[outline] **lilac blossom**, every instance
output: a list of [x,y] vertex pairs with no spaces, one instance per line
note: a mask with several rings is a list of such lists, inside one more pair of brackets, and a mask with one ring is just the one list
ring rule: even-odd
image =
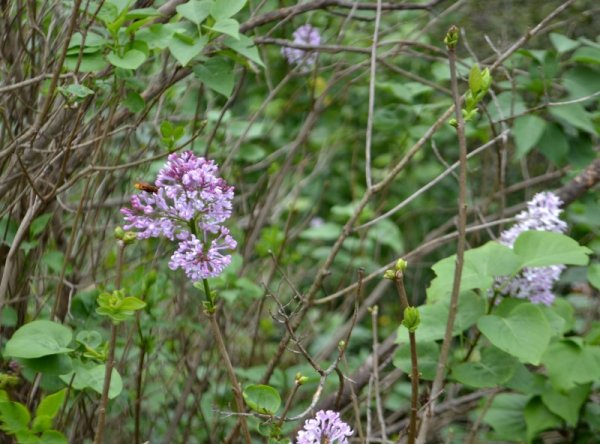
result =
[[171,258],[169,265],[172,269],[182,268],[190,279],[195,281],[220,274],[231,261],[231,257],[222,251],[236,248],[235,241],[221,224],[230,217],[232,210],[233,188],[218,176],[218,168],[214,162],[196,156],[190,151],[170,154],[167,163],[159,172],[155,184],[156,192],[142,192],[131,197],[131,208],[121,208],[125,221],[124,229],[136,231],[138,238],[165,237],[170,240],[179,242],[178,248]]
[[[306,50],[297,48],[283,47],[281,50],[282,54],[288,61],[291,64],[303,65],[305,69],[314,66],[317,58],[317,52],[310,50]],[[319,45],[321,42],[321,38],[319,30],[307,24],[300,27],[293,33],[294,40],[293,41],[294,44],[314,45]]]
[[[530,230],[563,233],[568,229],[566,223],[559,218],[562,211],[560,207],[562,202],[558,196],[551,192],[543,192],[535,195],[527,204],[527,210],[523,211],[516,216],[518,223],[501,234],[500,243],[512,248],[517,238],[522,232]],[[496,288],[501,288],[503,294],[524,299],[529,299],[532,303],[552,304],[555,297],[552,291],[553,284],[559,279],[561,272],[566,268],[563,264],[554,266],[525,268],[516,276],[510,279],[506,277],[497,279]]]
[[306,420],[302,431],[298,431],[296,444],[320,444],[324,443],[333,444],[348,444],[348,439],[353,433],[349,426],[340,419],[340,414],[331,410],[324,411],[322,410],[317,412],[315,418]]

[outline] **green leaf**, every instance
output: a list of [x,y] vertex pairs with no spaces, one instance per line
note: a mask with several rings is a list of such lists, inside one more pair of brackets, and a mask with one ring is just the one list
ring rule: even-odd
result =
[[57,273],[60,273],[62,269],[64,261],[64,254],[59,251],[54,251],[50,250],[45,252],[42,257],[41,260],[42,263],[47,266],[53,271]]
[[133,297],[125,297],[122,301],[119,307],[122,310],[132,311],[136,311],[142,309],[146,306],[145,302],[137,298]]
[[565,159],[569,149],[569,144],[565,135],[561,127],[555,123],[546,123],[545,130],[537,145],[539,153],[540,152],[547,158],[554,163],[557,164]]
[[229,98],[233,90],[234,84],[234,72],[232,64],[226,59],[222,57],[213,57],[205,62],[194,66],[193,70],[195,75],[209,88]]
[[145,102],[142,96],[138,93],[134,91],[129,91],[126,97],[122,103],[129,111],[135,114],[144,110],[145,106]]
[[143,64],[147,57],[145,53],[139,50],[135,49],[129,49],[122,57],[117,54],[112,52],[107,55],[107,60],[114,66],[121,68],[130,70],[134,70]]
[[552,332],[548,323],[540,308],[530,303],[522,303],[513,308],[509,313],[503,316],[493,315],[487,315],[480,318],[477,324],[481,332],[493,345],[527,363],[538,365],[544,352],[548,346]]
[[[417,342],[429,342],[439,340],[444,337],[449,310],[449,300],[419,306],[420,322],[417,334]],[[457,335],[476,323],[479,318],[485,313],[486,301],[474,292],[468,291],[460,294],[457,314],[453,330],[453,335]],[[408,343],[408,331],[404,327],[399,327],[397,343]]]
[[184,37],[189,37],[179,33],[175,33],[173,38],[169,43],[168,47],[171,53],[182,66],[186,66],[193,58],[200,54],[208,41],[208,36],[203,36],[197,37],[192,44],[186,42]]
[[484,348],[480,361],[474,362],[467,362],[459,364],[453,367],[451,375],[457,381],[467,386],[478,388],[490,387],[494,387],[504,383],[512,376],[518,364],[517,360],[508,354],[494,347]]
[[503,384],[507,388],[521,392],[528,395],[533,395],[540,394],[544,391],[547,379],[543,375],[530,372],[524,364],[517,364],[511,378]]
[[550,345],[542,357],[542,364],[546,367],[547,373],[553,385],[558,388],[568,390],[573,388],[577,384],[584,384],[595,381],[600,378],[600,347],[584,344],[579,344],[571,340],[561,340]]
[[[76,363],[74,372],[59,376],[60,379],[67,384],[71,383],[71,379],[73,379],[72,386],[75,390],[83,390],[87,388],[91,389],[101,395],[103,391],[104,379],[106,366],[104,364],[98,365],[85,365],[81,363]],[[123,386],[122,378],[117,370],[113,368],[111,375],[111,381],[109,391],[109,398],[114,399],[122,392]],[[73,378],[73,373],[76,376]]]
[[73,350],[66,346],[72,341],[72,330],[61,324],[44,320],[37,320],[26,324],[17,330],[6,344],[5,348],[4,355],[16,358],[36,358],[51,355],[71,352]]
[[544,231],[525,231],[519,235],[514,244],[514,250],[521,262],[521,267],[542,267],[561,264],[576,265],[587,265],[589,259],[588,255],[592,252],[589,248],[580,245],[573,239],[565,235],[559,233]]
[[86,87],[86,86],[79,84],[71,84],[64,88],[64,89],[68,94],[77,98],[83,98],[96,93],[91,89]]
[[31,425],[31,430],[36,433],[40,433],[51,428],[53,424],[52,418],[46,415],[36,415]]
[[520,441],[525,437],[526,427],[523,415],[523,410],[530,397],[526,395],[507,393],[502,393],[494,397],[489,409],[483,417],[483,421],[492,427],[498,436],[497,439],[501,439],[513,441]]
[[550,113],[555,117],[575,127],[591,134],[595,136],[597,133],[590,115],[581,104],[577,103],[573,104],[549,107]]
[[550,33],[549,37],[550,37],[551,42],[556,49],[559,54],[570,51],[580,46],[580,43],[577,41],[558,33]]
[[547,384],[545,390],[542,395],[542,400],[548,409],[553,413],[559,416],[565,420],[567,424],[573,427],[577,425],[580,411],[582,406],[586,400],[590,391],[590,384],[582,385],[576,385],[573,389],[565,391],[560,391]]
[[243,396],[246,403],[251,409],[260,413],[268,414],[272,415],[276,413],[280,406],[281,400],[279,393],[273,387],[266,385],[249,385],[243,392]]
[[597,289],[600,290],[600,263],[594,263],[589,266],[587,273],[587,278],[590,284]]
[[469,87],[474,97],[481,89],[482,85],[482,78],[481,71],[476,63],[474,64],[470,72],[469,77]]
[[230,0],[224,1],[215,1],[209,14],[218,21],[224,19],[231,17],[241,10],[244,6],[246,4],[246,0]]
[[36,410],[36,417],[43,415],[50,417],[52,419],[57,415],[61,408],[64,402],[67,392],[66,388],[53,394],[45,396],[38,406]]
[[573,61],[590,64],[600,64],[600,48],[592,47],[583,47],[576,50],[571,57],[571,61]]
[[[439,345],[435,342],[425,342],[420,339],[417,331],[417,350],[418,368],[420,375],[420,379],[427,380],[434,380],[439,356]],[[394,355],[393,360],[394,366],[404,371],[405,373],[410,374],[411,370],[411,354],[409,345],[406,343],[402,343],[397,349]]]
[[[212,8],[215,2],[211,0],[192,0],[188,2],[180,5],[176,9],[179,14],[188,20],[196,24],[196,25],[200,25],[209,15]],[[229,3],[218,0],[217,3]]]
[[126,13],[125,18],[127,20],[134,20],[147,18],[152,17],[158,17],[162,14],[155,8],[149,7],[144,8],[140,8],[131,10]]
[[528,402],[524,409],[524,415],[527,431],[527,439],[529,443],[537,436],[539,432],[561,426],[561,421],[559,417],[551,412],[543,403],[537,395]]
[[253,40],[240,33],[239,40],[229,36],[223,41],[224,45],[230,48],[236,52],[247,58],[258,65],[264,68],[264,65],[261,59],[257,48],[254,44]]
[[14,434],[22,430],[27,430],[31,417],[27,408],[22,404],[18,402],[10,402],[0,402],[0,418],[1,422],[0,429],[10,434]]
[[[518,270],[519,261],[512,249],[492,241],[480,247],[468,250],[465,254],[463,269],[461,277],[461,291],[476,289],[486,290],[491,287],[495,276],[511,275]],[[427,302],[433,302],[444,298],[450,294],[454,280],[455,260],[456,256],[454,255],[435,263],[432,267],[437,276],[432,282],[427,291]]]
[[30,231],[30,235],[35,238],[36,237],[43,232],[50,219],[52,218],[52,213],[47,213],[41,215],[33,220],[31,224],[29,229]]
[[546,126],[546,122],[542,119],[534,115],[528,115],[516,118],[513,127],[513,136],[515,140],[516,148],[516,158],[519,159],[528,153],[537,143],[541,138]]
[[60,432],[56,430],[46,430],[41,437],[41,441],[45,444],[68,444],[67,438]]
[[326,222],[321,225],[309,228],[302,232],[300,236],[303,239],[309,240],[328,241],[336,240],[339,236],[341,232],[342,228],[340,225],[330,222]]
[[162,50],[167,48],[175,33],[178,32],[185,32],[185,28],[179,23],[169,23],[165,24],[159,23],[142,28],[135,34],[136,40],[145,42],[148,46],[149,49],[158,49]]
[[207,28],[220,33],[230,36],[238,41],[240,37],[239,31],[240,25],[235,19],[225,18],[227,19],[222,19],[218,21],[211,27],[207,27]]
[[[101,53],[96,53],[92,54],[87,54],[82,57],[78,68],[78,72],[84,73],[91,72],[98,72],[104,70],[108,65],[105,59]],[[64,66],[70,71],[74,71],[77,66],[78,62],[78,55],[66,57]]]
[[20,358],[19,360],[24,367],[46,375],[60,375],[68,372],[72,370],[72,359],[66,354],[54,354],[37,358],[28,359]]

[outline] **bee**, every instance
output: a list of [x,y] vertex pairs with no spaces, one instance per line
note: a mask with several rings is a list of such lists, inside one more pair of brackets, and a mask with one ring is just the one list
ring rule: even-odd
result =
[[135,182],[134,186],[137,190],[144,191],[148,193],[156,194],[158,191],[158,187],[146,182]]

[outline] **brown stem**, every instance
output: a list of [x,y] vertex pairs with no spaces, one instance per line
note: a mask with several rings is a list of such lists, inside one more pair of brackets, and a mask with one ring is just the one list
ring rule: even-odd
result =
[[210,322],[214,337],[217,343],[217,347],[225,365],[232,387],[237,410],[240,415],[239,420],[246,443],[251,444],[251,439],[246,419],[244,415],[244,402],[238,381],[228,353],[218,324],[215,316],[216,314],[216,307],[212,310],[206,312]]
[[416,439],[417,429],[418,400],[419,394],[419,377],[416,342],[415,332],[409,332],[409,336],[411,357],[411,409],[409,431],[408,440],[408,444],[414,444]]
[[449,352],[453,335],[453,329],[457,311],[460,291],[460,283],[462,274],[466,241],[467,206],[466,202],[467,194],[467,147],[465,133],[465,124],[462,113],[461,104],[461,97],[458,90],[458,83],[456,69],[456,44],[449,44],[448,53],[451,81],[451,85],[456,122],[456,128],[459,145],[459,191],[458,214],[458,235],[456,261],[448,318],[444,337],[437,366],[435,378],[432,385],[428,413],[424,415],[417,443],[423,444],[426,438],[428,423],[428,417],[435,407],[435,401],[439,396],[441,388],[442,389]]

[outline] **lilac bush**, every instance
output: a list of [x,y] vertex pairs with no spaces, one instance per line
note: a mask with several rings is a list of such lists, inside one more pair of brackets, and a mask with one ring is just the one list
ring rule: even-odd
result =
[[131,208],[121,208],[126,224],[124,229],[136,231],[139,238],[164,237],[178,242],[178,246],[169,263],[169,267],[174,270],[181,267],[192,282],[219,275],[231,261],[231,256],[223,252],[235,248],[237,244],[223,224],[231,215],[232,210],[233,188],[218,176],[218,168],[214,162],[195,155],[190,151],[170,154],[167,163],[159,172],[155,184],[156,192],[142,192],[131,197]]
[[[501,234],[500,243],[512,248],[516,239],[522,232],[530,230],[564,233],[567,227],[566,223],[560,219],[562,201],[557,195],[551,192],[543,192],[535,195],[527,204],[527,208],[516,216],[518,223]],[[505,278],[500,278],[497,283],[497,288],[502,287],[502,294],[529,300],[534,303],[539,303],[550,305],[556,299],[551,289],[565,268],[564,264],[554,266],[525,268],[518,275],[511,279]]]
[[[311,68],[315,63],[317,58],[317,54],[315,51],[311,51],[295,48],[283,47],[281,50],[282,54],[288,61],[291,64],[303,65],[307,69]],[[292,34],[294,38],[293,43],[297,44],[318,45],[321,43],[321,38],[319,30],[307,24],[300,27]]]
[[321,410],[316,413],[315,418],[306,420],[303,429],[298,432],[296,444],[318,444],[325,443],[332,444],[348,444],[348,438],[354,433],[346,423],[341,420],[339,413],[331,410],[325,411]]

